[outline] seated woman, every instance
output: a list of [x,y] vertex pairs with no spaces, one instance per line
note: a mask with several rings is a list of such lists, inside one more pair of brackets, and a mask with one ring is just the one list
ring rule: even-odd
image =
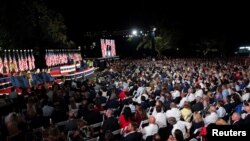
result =
[[141,122],[142,121],[146,119],[147,119],[147,115],[145,110],[141,108],[143,107],[140,105],[136,105],[136,109],[134,117],[134,120],[137,122],[138,126]]
[[124,129],[128,126],[132,119],[132,115],[131,110],[129,107],[125,107],[123,113],[120,115],[119,120],[121,127],[122,128]]

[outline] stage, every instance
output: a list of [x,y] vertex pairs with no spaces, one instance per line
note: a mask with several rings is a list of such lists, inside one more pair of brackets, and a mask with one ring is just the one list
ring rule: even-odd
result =
[[[51,87],[54,83],[62,84],[67,80],[72,80],[76,79],[89,77],[93,75],[94,73],[98,68],[97,67],[85,68],[87,69],[82,68],[78,65],[63,65],[65,66],[55,67],[51,68],[49,73],[42,72],[40,73],[31,73],[32,78],[32,82],[33,84],[38,86],[38,88],[39,88],[46,83],[47,87]],[[21,88],[24,88],[28,90],[26,91],[30,91],[30,87],[28,83],[28,81],[25,75],[21,75],[23,76],[11,76],[0,78],[0,95],[7,95],[11,92],[11,88],[13,88],[14,87],[16,91],[20,94],[21,94]]]

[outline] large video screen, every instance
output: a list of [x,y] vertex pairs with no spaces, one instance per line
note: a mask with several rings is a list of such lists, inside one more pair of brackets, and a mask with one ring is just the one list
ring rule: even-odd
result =
[[111,57],[115,57],[116,55],[115,40],[111,39],[101,39],[101,45],[102,57],[104,58]]

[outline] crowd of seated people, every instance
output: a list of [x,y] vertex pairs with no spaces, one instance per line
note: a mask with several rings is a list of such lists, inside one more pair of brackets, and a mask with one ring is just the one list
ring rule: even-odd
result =
[[66,82],[62,85],[55,84],[50,88],[43,87],[42,90],[32,89],[30,94],[23,90],[22,95],[17,95],[14,90],[9,95],[1,96],[0,101],[1,122],[0,131],[1,140],[5,140],[12,141],[16,140],[23,141],[64,141],[68,140],[73,141],[91,140],[91,139],[107,141],[123,140],[126,141],[138,141],[142,140],[149,141],[171,141],[198,140],[202,135],[198,132],[210,125],[250,125],[250,68],[242,60],[238,59],[221,60],[219,59],[169,59],[152,60],[147,58],[139,60],[123,60],[117,61],[112,64],[108,68],[89,79],[82,79]]

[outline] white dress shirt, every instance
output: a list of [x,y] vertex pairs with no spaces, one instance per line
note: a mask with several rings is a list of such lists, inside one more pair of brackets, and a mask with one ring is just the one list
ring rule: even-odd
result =
[[172,95],[173,100],[174,99],[178,97],[180,97],[180,91],[176,90],[171,93]]
[[133,104],[129,104],[129,106],[131,110],[132,113],[135,113],[136,109],[134,105]]
[[185,101],[187,101],[187,98],[185,97],[183,97],[177,107],[183,108]]
[[149,124],[149,125],[143,128],[142,131],[144,141],[148,136],[151,136],[157,133],[159,128],[158,127],[156,124]]
[[188,102],[193,102],[195,99],[195,95],[192,93],[188,93],[186,97]]
[[140,96],[143,92],[145,88],[146,87],[139,87],[137,90],[136,97]]
[[213,112],[211,113],[205,117],[204,121],[205,123],[205,125],[212,123],[215,123],[217,121],[218,117],[217,113]]
[[250,93],[246,93],[242,95],[242,101],[248,101],[250,96]]
[[218,117],[222,118],[223,117],[226,115],[226,111],[224,107],[219,107],[217,111],[216,111],[218,115]]
[[184,138],[184,139],[188,138],[188,135],[186,129],[188,129],[188,131],[191,127],[191,123],[183,121],[177,121],[177,122],[174,126],[173,124],[172,135],[174,135],[175,130],[178,129],[181,131],[182,131]]
[[166,118],[173,117],[175,117],[176,120],[179,121],[181,116],[181,113],[179,109],[175,108],[172,108],[166,112]]
[[195,97],[201,97],[202,99],[203,95],[203,90],[202,89],[198,89],[195,93]]
[[156,120],[157,125],[158,123],[159,128],[166,127],[167,126],[166,121],[166,117],[165,113],[159,112],[161,113],[158,113],[154,116]]
[[[155,108],[154,106],[152,114],[150,115],[155,116],[157,114],[156,110],[156,106]],[[161,110],[162,114],[164,112],[162,107]]]

